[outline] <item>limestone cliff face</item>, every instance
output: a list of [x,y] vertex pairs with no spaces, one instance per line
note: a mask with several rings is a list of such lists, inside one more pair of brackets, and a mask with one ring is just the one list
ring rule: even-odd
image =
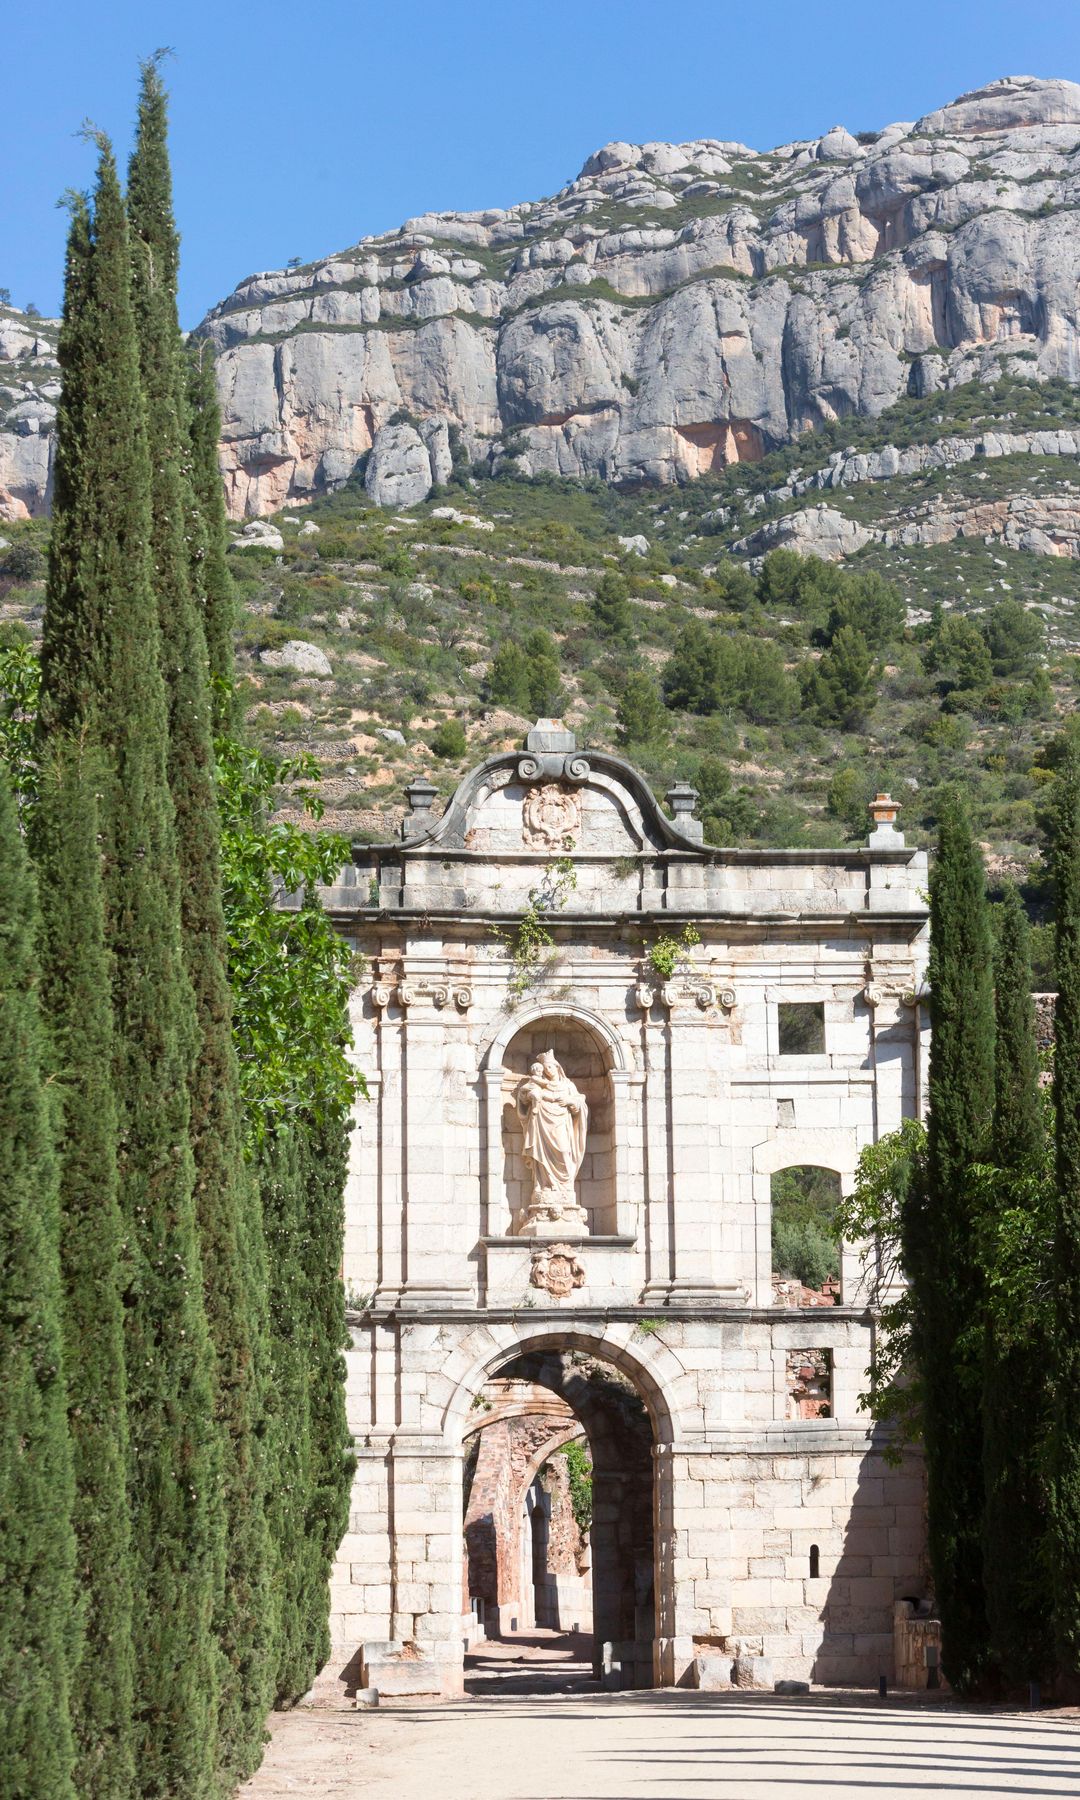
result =
[[[502,210],[423,215],[318,264],[249,277],[198,327],[216,342],[223,417],[222,462],[233,516],[256,515],[344,484],[365,456],[368,490],[380,505],[411,505],[448,473],[455,434],[470,458],[517,456],[520,469],[624,481],[683,481],[736,460],[752,459],[823,422],[849,414],[875,415],[902,394],[997,377],[1013,358],[1031,375],[1080,380],[1078,269],[1080,265],[1080,85],[1016,76],[963,97],[920,120],[855,138],[842,128],[762,154],[728,141],[607,145],[588,159],[577,179],[551,198]],[[47,422],[0,413],[0,517],[43,510],[47,483]]]
[[15,521],[46,512],[50,495],[55,407],[60,391],[59,368],[56,356],[58,321],[44,320],[5,306],[0,308],[0,519]]
[[1080,379],[1077,345],[1080,232],[1080,85],[1012,77],[924,117],[857,140],[842,128],[762,154],[732,142],[610,144],[588,159],[578,178],[549,200],[476,213],[424,215],[322,263],[247,279],[200,326],[217,344],[224,419],[223,462],[233,515],[259,513],[343,483],[369,450],[368,488],[381,503],[401,505],[422,497],[446,463],[446,431],[456,428],[470,457],[518,454],[521,469],[625,481],[682,481],[735,460],[751,459],[828,419],[878,412],[905,392],[994,377],[1015,357],[1031,374]]

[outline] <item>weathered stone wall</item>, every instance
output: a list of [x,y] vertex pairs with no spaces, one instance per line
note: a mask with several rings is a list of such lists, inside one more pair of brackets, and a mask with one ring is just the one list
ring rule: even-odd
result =
[[[554,1387],[588,1432],[596,1469],[593,1574],[598,1636],[650,1651],[647,1676],[665,1684],[689,1680],[702,1646],[740,1648],[782,1676],[871,1683],[891,1672],[893,1600],[925,1591],[919,1469],[888,1467],[858,1405],[873,1346],[861,1246],[844,1245],[839,1292],[775,1295],[771,1267],[771,1176],[790,1166],[830,1168],[849,1189],[862,1148],[921,1110],[924,1078],[925,859],[881,826],[861,852],[705,851],[681,825],[664,818],[640,778],[612,757],[578,754],[567,733],[531,733],[526,756],[495,758],[467,780],[440,822],[415,807],[403,846],[366,849],[326,899],[367,962],[353,1005],[357,1055],[372,1096],[358,1111],[347,1206],[345,1280],[374,1301],[353,1323],[347,1394],[360,1457],[353,1521],[334,1583],[333,1631],[343,1663],[362,1645],[389,1640],[411,1651],[371,1652],[381,1680],[448,1694],[460,1684],[463,1593],[461,1457],[491,1379],[561,1365]],[[581,1276],[579,1287],[551,1285],[544,1241],[516,1235],[513,1183],[522,1179],[507,1091],[535,1049],[557,1046],[595,1113],[588,1181],[611,1185],[555,1262]],[[531,834],[529,797],[547,782],[570,821],[577,886],[550,918],[553,952],[522,987],[512,954],[515,909],[545,878],[554,852]],[[611,1369],[645,1405],[651,1437],[640,1469],[626,1441],[605,1457],[595,1399]],[[777,1011],[782,1000],[822,1004],[825,1044],[811,1056],[780,1054]],[[646,949],[689,922],[701,940],[661,974]]]

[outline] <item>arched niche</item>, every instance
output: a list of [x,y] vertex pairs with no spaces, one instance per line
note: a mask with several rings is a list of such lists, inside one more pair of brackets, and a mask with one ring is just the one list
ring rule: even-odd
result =
[[841,1296],[842,1249],[830,1233],[844,1194],[840,1171],[818,1163],[794,1162],[773,1170],[770,1175],[770,1275],[773,1283],[800,1284],[812,1293],[820,1293],[824,1302],[829,1294],[838,1303]]
[[624,1096],[632,1077],[628,1047],[606,1022],[578,1007],[545,1008],[540,1006],[515,1013],[489,1047],[483,1071],[487,1118],[487,1231],[493,1235],[510,1235],[520,1230],[531,1195],[533,1181],[523,1155],[523,1132],[516,1105],[517,1090],[533,1060],[550,1049],[589,1105],[585,1151],[577,1183],[578,1202],[586,1210],[590,1235],[613,1235],[626,1228],[619,1207],[620,1172],[627,1138]]

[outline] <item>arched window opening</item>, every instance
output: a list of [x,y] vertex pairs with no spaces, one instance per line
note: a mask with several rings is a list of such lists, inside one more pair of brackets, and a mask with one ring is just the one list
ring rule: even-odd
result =
[[820,1575],[820,1554],[818,1545],[812,1544],[809,1551],[809,1575],[811,1579],[818,1579]]
[[840,1245],[835,1233],[835,1221],[841,1196],[839,1173],[816,1166],[795,1166],[775,1172],[771,1180],[771,1240],[774,1298],[778,1304],[832,1305],[840,1299]]

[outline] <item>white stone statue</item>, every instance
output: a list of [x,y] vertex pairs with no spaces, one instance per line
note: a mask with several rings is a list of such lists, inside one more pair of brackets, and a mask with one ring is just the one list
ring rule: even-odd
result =
[[576,1181],[585,1152],[588,1112],[586,1099],[566,1074],[550,1049],[530,1064],[529,1074],[518,1086],[515,1105],[525,1133],[523,1153],[533,1179],[531,1199],[518,1228],[520,1235],[546,1237],[563,1235],[569,1227],[588,1231],[588,1216],[576,1199]]

